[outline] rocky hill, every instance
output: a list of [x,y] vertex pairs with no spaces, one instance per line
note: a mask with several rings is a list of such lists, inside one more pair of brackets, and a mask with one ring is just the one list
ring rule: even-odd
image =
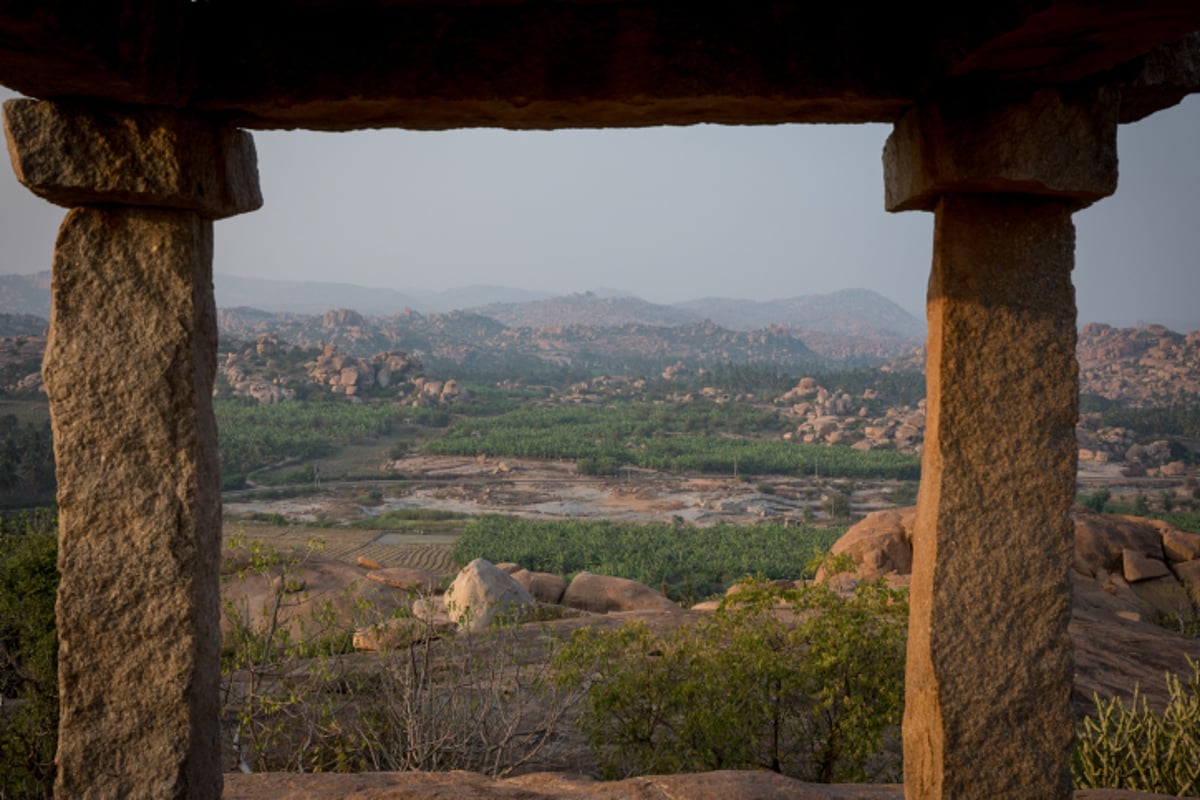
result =
[[1183,335],[1159,325],[1135,328],[1116,328],[1100,323],[1091,323],[1080,329],[1077,352],[1080,367],[1081,393],[1095,395],[1124,404],[1152,408],[1200,404],[1200,330]]
[[50,317],[50,289],[51,273],[47,270],[36,274],[18,275],[0,275],[0,314],[17,315],[32,315],[46,319]]
[[583,292],[530,302],[490,304],[473,310],[513,327],[560,327],[575,326],[608,327],[630,325],[673,326],[704,321],[704,316],[680,308],[652,303],[635,297],[621,296],[602,297],[592,292]]
[[733,300],[724,298],[708,298],[676,304],[674,308],[686,310],[703,316],[721,325],[736,329],[753,329],[768,324],[781,325],[800,332],[814,331],[838,336],[919,340],[924,337],[925,323],[878,293],[864,289],[848,289],[827,294],[809,295],[770,301]]
[[767,365],[790,371],[823,364],[825,360],[785,329],[773,328],[755,331],[733,331],[707,321],[665,327],[640,323],[599,326],[576,324],[562,326],[510,327],[486,315],[462,311],[426,315],[410,310],[389,317],[369,317],[347,309],[330,311],[319,317],[293,314],[270,314],[252,309],[223,309],[217,316],[223,339],[247,341],[268,332],[289,343],[304,348],[322,348],[331,344],[350,355],[367,356],[380,351],[401,350],[412,354],[434,371],[457,371],[463,369],[516,370],[567,365],[618,372],[636,370],[655,372],[679,360],[698,366],[731,362]]

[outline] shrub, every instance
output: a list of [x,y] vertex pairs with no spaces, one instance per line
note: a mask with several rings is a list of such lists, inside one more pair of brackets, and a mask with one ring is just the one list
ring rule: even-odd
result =
[[57,688],[57,645],[55,619],[55,601],[59,578],[56,567],[57,539],[54,513],[42,511],[0,520],[0,699],[0,798],[50,798],[56,769],[53,760],[57,742],[58,701]]
[[1085,507],[1097,513],[1103,513],[1112,496],[1111,490],[1102,487],[1079,498],[1079,503]]
[[898,730],[902,709],[907,603],[903,594],[876,583],[861,584],[852,597],[842,597],[821,584],[786,590],[750,582],[703,622],[658,635],[639,622],[610,631],[582,628],[554,659],[559,682],[588,691],[579,723],[602,762],[606,776],[727,769],[769,769],[805,780],[826,782],[897,778],[899,760],[878,756],[886,732]]
[[1084,719],[1078,730],[1074,760],[1075,784],[1077,788],[1116,788],[1178,796],[1200,796],[1200,663],[1188,661],[1194,673],[1185,684],[1175,675],[1167,674],[1168,704],[1162,713],[1151,710],[1136,688],[1130,705],[1126,707],[1119,697],[1106,700],[1095,697],[1096,714]]

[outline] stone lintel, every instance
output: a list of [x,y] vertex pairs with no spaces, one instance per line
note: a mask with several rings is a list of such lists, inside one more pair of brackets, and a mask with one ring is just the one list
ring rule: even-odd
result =
[[220,484],[211,396],[215,369],[216,325],[211,276],[212,223],[192,211],[108,206],[72,209],[60,229],[53,267],[51,325],[44,368],[53,426],[58,484],[61,581],[57,604],[60,710],[56,796],[189,798],[217,800],[221,793],[219,701],[219,624]]
[[888,211],[932,210],[943,195],[965,193],[1034,195],[1069,200],[1078,209],[1115,192],[1117,181],[1116,133],[1118,108],[1116,92],[1107,89],[1067,91],[1045,87],[1022,99],[997,103],[987,91],[915,105],[898,120],[884,147],[885,205]]
[[1074,665],[1068,631],[1073,530],[1069,515],[1074,493],[1077,447],[1074,434],[1078,391],[1074,293],[1071,281],[1074,239],[1070,202],[1028,197],[951,194],[936,207],[933,267],[928,294],[927,427],[915,530],[904,732],[906,798],[917,800],[982,797],[1010,800],[1070,800],[1073,722],[1069,707]]
[[1121,86],[1120,119],[1122,123],[1135,122],[1157,111],[1175,105],[1188,95],[1200,91],[1200,32],[1195,32],[1172,44],[1160,46],[1146,55],[1142,61],[1141,68],[1133,79]]
[[64,207],[105,204],[148,206],[189,210],[209,219],[218,219],[255,210],[261,206],[255,150],[251,134],[218,124],[202,115],[187,114],[164,108],[128,107],[113,109],[71,106],[47,101],[16,99],[4,103],[4,125],[13,168],[20,182],[40,197]]

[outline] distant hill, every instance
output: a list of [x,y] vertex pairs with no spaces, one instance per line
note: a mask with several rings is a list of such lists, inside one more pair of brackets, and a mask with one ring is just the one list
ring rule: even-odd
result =
[[416,307],[418,301],[410,294],[389,289],[371,288],[345,283],[258,279],[219,274],[214,276],[214,287],[217,306],[221,308],[251,307],[273,312],[320,314],[332,308],[353,308],[367,314],[394,314],[406,307]]
[[703,322],[703,316],[669,306],[656,304],[631,296],[604,295],[589,291],[520,303],[498,303],[472,309],[476,312],[493,318],[508,326],[533,328],[570,326],[575,325],[605,327],[628,325],[641,325],[672,326]]
[[43,334],[47,331],[49,324],[48,319],[28,314],[0,314],[0,337],[35,336]]
[[674,304],[674,308],[685,310],[732,329],[751,330],[771,325],[782,325],[797,331],[810,331],[847,336],[885,336],[903,339],[919,339],[925,335],[925,323],[878,293],[865,289],[848,289],[826,294],[805,295],[786,299],[766,301],[739,300],[724,298],[706,298]]
[[349,308],[364,314],[384,316],[398,313],[407,308],[424,313],[438,313],[499,303],[515,303],[539,300],[552,296],[548,293],[499,286],[479,285],[440,290],[397,290],[337,282],[261,279],[219,274],[214,277],[216,301],[219,308],[250,307],[273,312],[320,314],[334,308]]
[[50,315],[50,288],[51,274],[49,270],[29,275],[0,275],[0,313],[16,315],[31,315],[47,319]]

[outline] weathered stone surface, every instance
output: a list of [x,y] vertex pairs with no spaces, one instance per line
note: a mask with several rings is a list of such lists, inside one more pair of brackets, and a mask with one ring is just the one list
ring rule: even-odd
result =
[[1077,397],[1074,294],[1070,279],[1074,242],[1070,203],[1021,197],[947,195],[937,205],[933,265],[928,297],[927,428],[915,530],[905,714],[905,780],[910,798],[1068,798],[1071,794],[1070,757],[1074,727],[1068,704],[1073,668],[1067,628],[1070,612],[1071,521],[1077,449],[1074,434]]
[[1195,32],[1174,43],[1163,45],[1148,53],[1143,60],[1141,69],[1136,77],[1121,87],[1121,123],[1137,121],[1154,112],[1176,104],[1189,94],[1200,91],[1200,32]]
[[262,205],[253,140],[249,133],[221,126],[203,117],[157,108],[143,108],[112,111],[75,107],[47,101],[16,99],[4,103],[4,123],[13,169],[21,183],[45,200],[70,208],[83,205],[112,204],[188,209],[212,220],[255,210]]
[[859,574],[863,577],[870,579],[892,572],[907,574],[912,571],[912,532],[915,520],[915,508],[873,512],[850,528],[831,548],[831,553],[851,555],[860,566]]
[[221,777],[218,704],[220,503],[215,424],[210,406],[217,340],[211,278],[212,224],[190,211],[98,208],[70,211],[60,229],[53,268],[53,308],[45,371],[53,421],[58,477],[61,588],[58,597],[60,720],[57,797],[220,797]]
[[1145,554],[1162,553],[1162,533],[1150,522],[1142,518],[1096,513],[1079,508],[1074,509],[1074,568],[1085,574],[1096,576],[1101,572],[1122,573],[1124,568],[1124,551],[1131,550]]
[[[457,771],[444,773],[407,772],[403,773],[310,774],[279,773],[229,774],[224,800],[324,800],[335,797],[350,800],[408,800],[418,798],[460,798],[474,800],[553,800],[593,798],[607,800],[646,800],[650,798],[685,798],[689,800],[902,800],[905,790],[899,785],[835,784],[804,783],[769,771],[726,771],[641,777],[615,781],[599,781],[585,776],[550,773],[537,773],[496,780],[474,773]],[[1156,800],[1167,796],[1122,790],[1077,790],[1073,800]]]
[[1123,555],[1122,573],[1125,579],[1131,583],[1162,577],[1171,574],[1164,561],[1148,556],[1142,552],[1125,548]]
[[457,629],[457,625],[445,618],[434,615],[427,619],[420,619],[413,617],[402,617],[384,620],[375,624],[355,629],[352,639],[353,646],[356,650],[376,652],[393,650],[405,647],[431,637],[436,638],[453,634]]
[[462,569],[446,593],[445,604],[450,619],[468,630],[481,630],[489,628],[499,617],[518,614],[534,605],[534,600],[526,590],[511,576],[484,559],[475,559]]
[[1171,528],[1163,531],[1162,536],[1163,553],[1170,562],[1185,562],[1200,559],[1200,534],[1188,532]]
[[534,572],[524,569],[519,569],[510,573],[514,579],[524,587],[536,601],[541,603],[558,604],[562,598],[567,586],[565,579],[561,576],[549,573],[539,572]]
[[[409,594],[379,582],[365,580],[358,568],[332,558],[309,557],[302,563],[288,567],[286,571],[272,570],[264,574],[231,567],[235,565],[223,564],[222,599],[241,611],[245,622],[253,629],[263,631],[272,623],[286,630],[295,638],[306,637],[310,638],[352,627],[365,618],[388,618],[401,606],[407,606]],[[280,587],[286,591],[285,602],[275,617],[273,612],[275,593]],[[221,614],[222,632],[228,632],[233,624],[228,614]]]
[[1174,572],[1181,583],[1186,589],[1194,605],[1200,609],[1200,559],[1174,565]]
[[1062,198],[1082,207],[1115,192],[1117,180],[1117,96],[1111,91],[1070,94],[1044,87],[1030,97],[1002,105],[988,92],[913,107],[897,122],[884,147],[885,203],[888,211],[933,210],[939,197],[949,193],[1012,193]]
[[1187,588],[1169,572],[1161,577],[1141,580],[1136,583],[1131,583],[1130,589],[1138,599],[1144,610],[1147,619],[1152,622],[1157,622],[1169,627],[1173,624],[1177,626],[1181,620],[1189,619],[1194,612]]
[[598,575],[582,571],[576,575],[567,588],[561,600],[562,604],[577,609],[598,613],[646,610],[679,610],[678,606],[663,595],[638,582],[622,578]]
[[404,591],[431,594],[436,589],[438,582],[437,576],[430,571],[418,568],[401,567],[379,568],[367,573],[366,578]]

